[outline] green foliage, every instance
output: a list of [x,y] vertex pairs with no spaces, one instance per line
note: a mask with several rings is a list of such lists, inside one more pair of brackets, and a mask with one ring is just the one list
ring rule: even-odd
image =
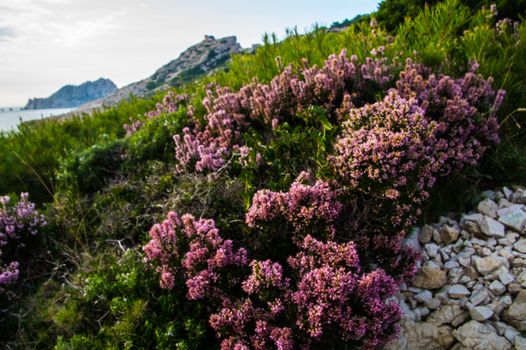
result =
[[74,153],[78,152],[99,142],[105,142],[125,135],[122,126],[131,117],[135,118],[152,109],[159,97],[155,97],[149,100],[137,99],[123,102],[117,106],[101,112],[95,111],[91,115],[73,116],[63,120],[47,119],[41,121],[21,124],[17,132],[0,133],[0,193],[6,193],[27,191],[31,193],[32,199],[39,203],[50,201],[55,191],[55,183],[54,176],[61,159],[65,158]]

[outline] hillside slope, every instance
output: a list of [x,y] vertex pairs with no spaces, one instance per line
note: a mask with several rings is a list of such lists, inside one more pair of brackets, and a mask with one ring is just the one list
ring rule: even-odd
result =
[[233,54],[241,51],[241,45],[237,42],[237,38],[233,36],[216,39],[212,36],[206,35],[203,41],[189,48],[178,57],[160,68],[150,77],[123,87],[102,99],[91,102],[80,108],[86,110],[103,106],[112,106],[132,95],[138,97],[143,97],[151,95],[156,92],[163,90],[189,82],[200,76],[205,75],[223,65]]

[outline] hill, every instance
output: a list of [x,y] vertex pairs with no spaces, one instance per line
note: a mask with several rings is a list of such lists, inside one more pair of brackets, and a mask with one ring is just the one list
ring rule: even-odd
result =
[[87,102],[101,98],[106,96],[113,91],[117,90],[117,86],[109,79],[101,78],[95,81],[88,81],[78,86],[72,85],[66,85],[50,96],[46,98],[37,98],[29,99],[24,109],[37,109],[60,108],[72,108],[77,107]]

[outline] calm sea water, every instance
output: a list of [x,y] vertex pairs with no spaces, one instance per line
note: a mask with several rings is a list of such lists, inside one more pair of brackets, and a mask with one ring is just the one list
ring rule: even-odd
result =
[[0,131],[8,131],[13,129],[16,130],[20,120],[25,121],[40,119],[52,116],[55,116],[67,113],[73,110],[72,108],[51,109],[33,110],[22,110],[18,107],[13,107],[11,111],[8,107],[0,107]]

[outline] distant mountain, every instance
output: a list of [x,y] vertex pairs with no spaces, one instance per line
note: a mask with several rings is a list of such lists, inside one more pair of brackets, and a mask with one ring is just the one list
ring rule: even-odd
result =
[[232,54],[242,51],[241,45],[237,42],[237,38],[233,36],[217,39],[212,36],[206,35],[203,41],[189,48],[181,54],[178,58],[171,61],[157,70],[153,75],[145,79],[126,86],[116,91],[105,97],[82,106],[81,109],[86,111],[103,106],[111,106],[116,104],[122,100],[128,98],[132,95],[139,97],[150,95],[160,90],[164,90],[193,80],[201,76],[206,75],[224,65],[230,58]]
[[24,109],[36,109],[59,108],[73,108],[94,100],[102,98],[117,90],[117,86],[109,79],[101,78],[95,81],[88,81],[78,86],[70,85],[66,85],[50,96],[46,98],[34,98],[29,100]]

